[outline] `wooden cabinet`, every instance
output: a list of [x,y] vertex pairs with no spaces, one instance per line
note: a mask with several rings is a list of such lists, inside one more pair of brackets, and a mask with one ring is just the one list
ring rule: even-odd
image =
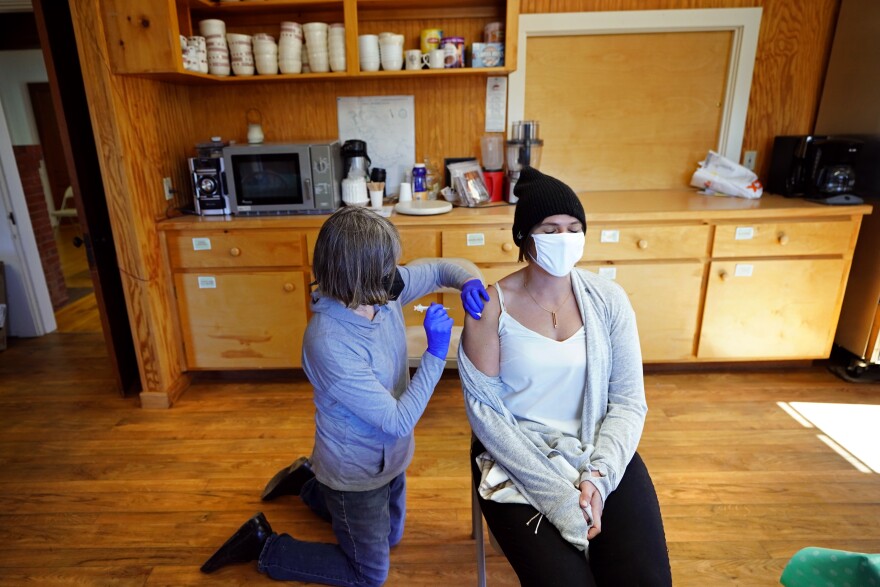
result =
[[723,223],[716,227],[712,251],[713,261],[710,265],[697,358],[706,360],[814,358],[824,358],[829,355],[839,313],[858,227],[848,218],[830,218],[817,220]]
[[169,267],[172,273],[186,367],[191,370],[209,369],[293,368],[301,366],[302,339],[307,321],[309,269],[305,262],[305,238],[303,233],[276,229],[220,229],[208,231],[187,231],[169,234],[165,240]]
[[[827,358],[835,331],[862,215],[870,211],[869,206],[830,207],[765,195],[759,202],[698,196],[689,192],[613,192],[582,195],[588,226],[584,256],[579,266],[618,282],[628,294],[636,314],[645,363],[792,360]],[[279,218],[179,219],[161,223],[169,269],[172,273],[183,343],[188,369],[239,369],[299,366],[302,335],[308,319],[308,286],[315,241],[324,216]],[[438,217],[391,216],[402,238],[403,264],[422,257],[461,257],[476,263],[489,285],[520,268],[511,232],[514,206],[480,210],[458,209]],[[442,292],[412,303],[443,302],[459,326],[465,320],[458,295]],[[424,315],[408,307],[404,309],[407,325],[421,325]]]
[[691,261],[672,261],[650,264],[585,265],[584,268],[617,282],[627,293],[637,318],[643,361],[649,362],[685,361],[694,358],[694,347],[700,308],[704,262],[695,260]]
[[[102,0],[101,4],[111,64],[114,73],[145,75],[187,83],[239,83],[251,81],[358,78],[411,76],[504,75],[515,69],[519,0],[428,0],[417,2],[402,0],[375,1],[371,0],[248,0],[226,3],[209,0]],[[226,23],[227,32],[249,34],[267,32],[277,38],[281,21],[344,23],[346,31],[346,71],[325,73],[287,74],[220,77],[183,70],[179,36],[199,35],[198,22],[204,19],[220,19]],[[405,50],[419,48],[419,32],[425,28],[439,28],[447,35],[464,37],[469,51],[472,41],[482,41],[483,26],[498,21],[505,23],[505,65],[498,67],[405,71],[360,72],[357,45],[358,35],[391,31],[406,35]]]
[[829,354],[840,306],[840,297],[846,262],[839,257],[831,259],[796,259],[732,261],[713,261],[710,268],[697,358],[716,360],[826,358]]
[[700,295],[704,269],[703,259],[710,244],[710,226],[703,224],[675,225],[633,225],[618,223],[592,225],[588,225],[583,261],[587,261],[586,268],[619,283],[628,294],[638,320],[643,360],[647,362],[679,361],[693,359],[696,329],[700,308]]

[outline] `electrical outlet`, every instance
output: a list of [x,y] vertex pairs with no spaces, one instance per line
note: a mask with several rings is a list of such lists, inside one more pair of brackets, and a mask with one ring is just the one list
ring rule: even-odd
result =
[[754,171],[756,165],[757,151],[752,150],[750,151],[745,151],[743,158],[743,165],[750,170]]
[[164,177],[163,180],[163,187],[166,200],[172,200],[174,191],[172,181],[170,177]]

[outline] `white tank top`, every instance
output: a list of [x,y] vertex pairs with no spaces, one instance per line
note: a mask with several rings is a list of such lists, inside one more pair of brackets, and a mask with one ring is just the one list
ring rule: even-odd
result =
[[551,427],[571,436],[579,437],[586,375],[586,338],[583,326],[565,341],[555,341],[525,327],[506,312],[501,288],[496,284],[501,310],[499,318],[500,360],[500,378],[511,389],[500,397],[505,405],[517,419],[534,421]]

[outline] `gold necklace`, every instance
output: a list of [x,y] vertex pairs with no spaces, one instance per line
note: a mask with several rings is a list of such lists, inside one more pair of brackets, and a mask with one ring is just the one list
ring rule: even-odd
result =
[[529,296],[537,306],[546,312],[551,314],[554,329],[558,329],[557,314],[558,310],[568,301],[572,294],[572,290],[570,289],[565,299],[559,305],[555,310],[551,310],[546,308],[539,303],[531,294],[528,289],[528,283],[524,276],[524,289]]

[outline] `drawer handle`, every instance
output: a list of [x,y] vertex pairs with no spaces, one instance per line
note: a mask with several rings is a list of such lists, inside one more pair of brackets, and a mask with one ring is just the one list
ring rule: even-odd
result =
[[784,233],[780,233],[779,237],[778,235],[778,240],[779,244],[783,246],[788,244],[790,239],[790,237]]
[[511,252],[513,249],[513,244],[509,242],[505,242],[501,247],[504,252]]
[[642,249],[646,249],[648,246],[648,241],[644,239],[640,239],[637,243],[638,248]]
[[241,250],[237,247],[232,247],[229,252],[231,256],[236,257],[240,256],[241,252]]
[[286,292],[290,292],[294,291],[295,287],[294,284],[290,283],[285,283],[283,287],[283,288]]
[[727,281],[729,278],[729,273],[723,270],[719,272],[719,278],[723,281]]

